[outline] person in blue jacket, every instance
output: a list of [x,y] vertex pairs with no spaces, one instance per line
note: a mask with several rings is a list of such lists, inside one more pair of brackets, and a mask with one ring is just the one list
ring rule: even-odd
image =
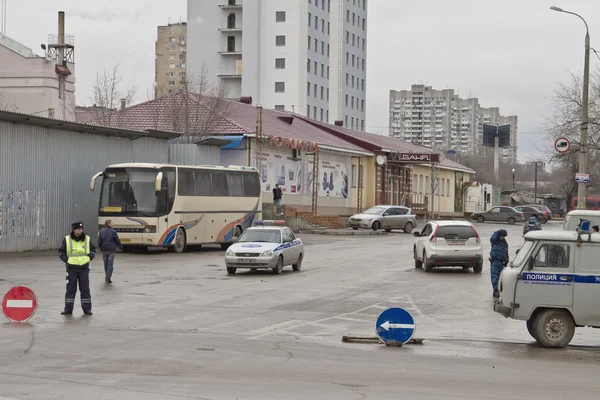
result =
[[527,222],[524,226],[523,233],[523,235],[531,231],[535,231],[542,230],[541,224],[539,219],[537,215],[533,215],[533,216],[529,218]]
[[110,284],[112,282],[111,278],[114,270],[114,260],[117,250],[123,248],[117,233],[113,228],[111,220],[107,220],[104,225],[106,225],[99,234],[99,239],[98,244],[103,256],[105,275],[105,282]]
[[498,230],[490,237],[491,246],[490,257],[489,259],[491,263],[491,280],[493,292],[493,296],[497,298],[500,296],[498,289],[498,283],[501,272],[508,263],[509,261],[509,253],[508,244],[506,240],[507,234],[507,230]]

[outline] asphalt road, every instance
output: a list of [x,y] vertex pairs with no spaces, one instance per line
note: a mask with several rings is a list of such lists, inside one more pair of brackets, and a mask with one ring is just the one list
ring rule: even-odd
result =
[[[0,328],[0,396],[12,399],[298,399],[512,399],[597,399],[600,393],[597,381],[600,359],[600,331],[579,328],[570,347],[551,351],[537,346],[521,322],[506,319],[493,312],[488,262],[482,275],[451,268],[428,273],[413,268],[411,235],[397,233],[386,236],[364,237],[304,236],[306,255],[301,272],[293,272],[288,266],[281,276],[266,272],[240,272],[228,277],[224,267],[222,250],[215,248],[183,253],[117,254],[113,285],[104,284],[101,258],[92,264],[93,317],[82,316],[78,297],[73,317],[61,317],[64,294],[64,269],[55,252],[2,255],[0,262],[0,291],[3,295],[13,285],[29,285],[37,294],[40,308],[28,324],[1,323]],[[408,309],[416,317],[417,337],[425,338],[424,344],[392,348],[374,344],[342,344],[342,335],[374,335],[376,318],[386,307],[399,306]],[[490,235],[495,229],[508,229],[511,255],[520,246],[522,225],[476,224],[488,253]],[[561,229],[558,223],[550,222],[543,229]]]

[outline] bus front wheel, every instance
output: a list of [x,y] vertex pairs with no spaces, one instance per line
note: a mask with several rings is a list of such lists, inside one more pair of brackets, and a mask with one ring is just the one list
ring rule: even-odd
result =
[[180,228],[177,231],[174,242],[174,244],[173,248],[176,253],[183,253],[185,249],[186,245],[186,237],[184,229]]

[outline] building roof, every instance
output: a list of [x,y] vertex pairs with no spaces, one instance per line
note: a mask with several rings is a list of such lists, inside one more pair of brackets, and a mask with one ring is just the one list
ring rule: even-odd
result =
[[472,174],[476,174],[476,171],[470,168],[446,158],[440,162],[440,168],[450,169],[453,170],[465,172]]
[[137,131],[125,129],[85,124],[38,116],[27,114],[8,111],[4,110],[0,110],[0,122],[6,122],[16,124],[24,124],[53,129],[111,137],[120,137],[133,140],[146,137],[166,140],[181,136],[177,133],[157,131]]
[[9,37],[1,33],[0,34],[0,45],[7,48],[24,57],[31,58],[36,57],[40,57],[34,53],[32,49]]
[[[184,92],[179,92],[172,95],[158,99],[152,100],[119,110],[112,110],[99,107],[95,109],[80,109],[76,114],[77,121],[106,126],[117,127],[127,129],[144,131],[150,129],[180,133],[185,133],[185,121],[186,109],[189,109],[188,116],[188,131],[195,136],[227,134],[243,134],[248,132],[226,116],[229,102],[224,100],[202,99],[192,94]],[[222,107],[213,103],[218,101],[222,103]]]

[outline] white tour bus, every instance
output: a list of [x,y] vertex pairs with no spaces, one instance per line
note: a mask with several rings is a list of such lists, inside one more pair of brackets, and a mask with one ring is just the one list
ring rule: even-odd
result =
[[233,166],[226,167],[212,166],[191,166],[141,163],[112,164],[91,179],[90,190],[94,191],[96,179],[102,175],[98,223],[101,228],[106,220],[112,220],[125,251],[133,248],[168,247],[181,254],[187,245],[220,244],[224,250],[239,237],[244,230],[252,225],[255,219],[262,219],[261,190],[258,171],[255,167]]

